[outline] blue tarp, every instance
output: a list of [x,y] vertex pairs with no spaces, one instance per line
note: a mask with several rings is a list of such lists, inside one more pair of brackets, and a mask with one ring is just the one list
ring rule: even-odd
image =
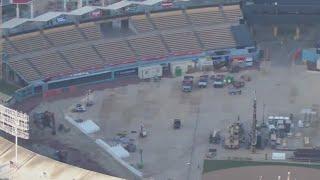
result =
[[302,59],[303,61],[316,62],[319,58],[320,60],[320,55],[316,53],[318,52],[316,50],[315,48],[311,48],[309,49],[303,49],[302,52]]

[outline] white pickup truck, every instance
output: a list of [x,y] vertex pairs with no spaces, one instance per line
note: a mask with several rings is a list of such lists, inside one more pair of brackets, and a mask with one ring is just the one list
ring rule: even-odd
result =
[[203,88],[207,87],[209,76],[207,75],[204,75],[200,76],[200,78],[198,82],[198,86],[199,88]]

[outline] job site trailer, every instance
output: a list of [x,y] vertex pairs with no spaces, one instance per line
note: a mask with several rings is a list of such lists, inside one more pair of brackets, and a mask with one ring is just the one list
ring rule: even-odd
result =
[[161,77],[163,73],[162,66],[160,65],[153,65],[151,66],[139,67],[138,70],[138,77],[141,79],[148,79],[156,77]]

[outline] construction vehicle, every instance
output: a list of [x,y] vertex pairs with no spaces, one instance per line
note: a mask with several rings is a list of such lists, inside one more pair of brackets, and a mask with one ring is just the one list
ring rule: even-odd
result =
[[56,130],[55,123],[54,113],[47,111],[46,111],[42,113],[35,113],[33,116],[35,125],[42,129],[47,128],[45,127],[52,128],[52,134],[54,135],[56,134]]
[[214,144],[219,144],[221,140],[220,131],[215,131],[215,130],[211,133],[210,134],[209,139],[209,143]]
[[217,154],[217,150],[214,148],[209,148],[208,151],[207,155],[206,153],[206,158],[210,159],[214,158]]
[[173,126],[174,129],[180,129],[181,127],[181,120],[179,119],[174,119]]
[[182,91],[185,92],[191,92],[193,88],[193,81],[194,77],[192,76],[184,76],[184,78],[182,82]]
[[240,147],[240,143],[242,139],[243,133],[243,128],[241,123],[240,122],[236,122],[236,123],[231,124],[228,129],[228,135],[225,139],[224,146],[226,149],[239,149]]
[[74,108],[73,107],[72,112],[85,112],[86,110],[86,108],[81,104],[76,104]]
[[207,75],[204,75],[200,76],[200,78],[198,82],[198,87],[201,88],[206,88],[208,83],[209,76]]
[[145,137],[147,136],[147,131],[146,131],[144,126],[142,123],[140,126],[140,134],[139,132],[140,137],[144,138]]

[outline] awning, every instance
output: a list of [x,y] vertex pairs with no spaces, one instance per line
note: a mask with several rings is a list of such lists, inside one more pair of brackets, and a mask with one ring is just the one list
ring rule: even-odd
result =
[[84,6],[84,7],[77,9],[67,13],[63,13],[69,15],[73,15],[80,16],[91,12],[97,9],[97,7],[91,6]]
[[138,2],[133,2],[134,4],[145,5],[149,5],[147,6],[154,5],[163,1],[164,0],[144,0],[146,1]]
[[14,28],[28,21],[30,19],[24,18],[14,18],[10,20],[3,23],[2,24],[0,27],[2,28],[0,29],[9,29]]
[[134,4],[134,2],[125,0],[123,1],[122,1],[109,5],[105,7],[98,7],[101,9],[116,10],[120,9],[124,7],[126,7],[132,4]]
[[46,22],[59,16],[65,13],[63,12],[48,12],[46,13],[41,15],[35,18],[29,20],[33,21]]

